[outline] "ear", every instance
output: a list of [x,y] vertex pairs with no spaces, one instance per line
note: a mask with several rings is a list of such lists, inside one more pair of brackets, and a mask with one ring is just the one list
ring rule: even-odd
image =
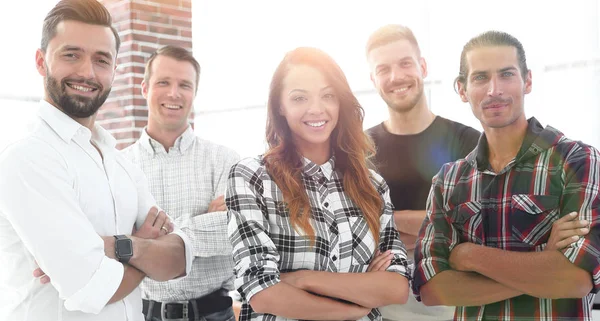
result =
[[373,84],[375,88],[377,87],[373,73],[374,72],[370,72],[370,79]]
[[147,97],[148,93],[148,86],[145,80],[142,80],[141,84],[142,90],[142,94],[145,99],[149,98]]
[[528,70],[527,75],[525,81],[525,88],[524,92],[525,94],[529,94],[532,90],[532,75],[531,70]]
[[45,60],[45,54],[41,49],[37,49],[35,56],[36,69],[41,76],[46,77],[47,75],[46,65]]
[[457,81],[456,83],[458,88],[458,93],[462,101],[466,103],[468,100],[466,93],[466,86],[461,83],[462,82]]
[[422,56],[419,60],[420,65],[422,74],[422,78],[426,78],[428,74],[427,68],[427,64],[425,59]]

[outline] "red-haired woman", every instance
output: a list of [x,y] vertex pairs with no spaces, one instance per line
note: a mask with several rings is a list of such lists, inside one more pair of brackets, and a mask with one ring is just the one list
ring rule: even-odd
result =
[[232,243],[236,277],[235,284],[243,299],[240,321],[297,319],[310,320],[381,320],[377,307],[391,304],[403,304],[407,299],[409,274],[405,248],[394,225],[388,187],[379,175],[368,169],[367,160],[374,148],[362,128],[363,110],[354,96],[340,67],[325,52],[312,48],[299,48],[288,53],[275,71],[270,88],[266,134],[269,148],[265,154],[257,158],[241,160],[230,172],[226,197],[229,219],[229,238]]

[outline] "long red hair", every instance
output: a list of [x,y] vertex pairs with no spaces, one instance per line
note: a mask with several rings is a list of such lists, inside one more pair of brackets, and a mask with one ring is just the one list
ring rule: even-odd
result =
[[380,223],[379,219],[383,206],[383,201],[371,182],[368,167],[368,160],[375,152],[371,139],[363,131],[364,110],[352,92],[345,76],[341,69],[331,57],[322,51],[314,48],[301,47],[287,53],[275,72],[271,82],[267,110],[266,137],[269,148],[263,157],[267,170],[282,192],[289,213],[292,226],[305,232],[313,245],[315,240],[315,233],[310,221],[310,203],[302,181],[302,172],[303,168],[302,157],[294,145],[290,129],[285,118],[279,114],[281,102],[282,83],[291,65],[306,65],[319,70],[333,87],[340,104],[338,122],[330,139],[336,159],[336,171],[342,174],[344,191],[361,211],[376,241],[378,243]]

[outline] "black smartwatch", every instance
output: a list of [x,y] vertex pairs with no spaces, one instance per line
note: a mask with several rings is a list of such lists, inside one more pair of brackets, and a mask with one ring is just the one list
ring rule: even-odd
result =
[[117,258],[119,262],[124,263],[128,263],[130,259],[133,255],[133,247],[132,240],[127,237],[128,236],[122,235],[114,235],[115,239],[115,253]]

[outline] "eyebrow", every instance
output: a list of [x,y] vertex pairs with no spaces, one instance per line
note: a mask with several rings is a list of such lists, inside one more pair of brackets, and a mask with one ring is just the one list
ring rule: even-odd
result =
[[[304,93],[308,93],[308,91],[303,89],[293,89],[287,94],[289,95],[296,91]],[[329,89],[333,89],[333,86],[327,86],[320,89],[321,92]]]
[[[73,52],[73,51],[78,52],[84,52],[84,51],[81,47],[67,45],[67,46],[64,47],[63,46],[62,51]],[[110,52],[102,51],[97,51],[94,53],[102,56],[112,61],[113,59],[113,57],[111,53]]]
[[[157,78],[156,81],[161,81],[166,80],[170,81],[174,79],[169,76],[165,76],[163,77]],[[175,79],[176,80],[181,82],[182,83],[190,85],[194,85],[194,83],[192,81],[186,80],[185,79],[181,80]]]
[[[413,59],[409,56],[404,56],[406,57],[403,57],[397,60],[396,62],[402,62],[407,60],[411,60]],[[375,68],[376,70],[380,68],[387,67],[388,64],[379,64],[375,66]]]
[[[519,70],[515,67],[511,66],[509,67],[505,67],[497,70],[497,71],[495,72],[500,73],[508,71],[517,71]],[[478,70],[471,72],[471,75],[477,75],[486,74],[489,72],[487,71],[476,71]]]

